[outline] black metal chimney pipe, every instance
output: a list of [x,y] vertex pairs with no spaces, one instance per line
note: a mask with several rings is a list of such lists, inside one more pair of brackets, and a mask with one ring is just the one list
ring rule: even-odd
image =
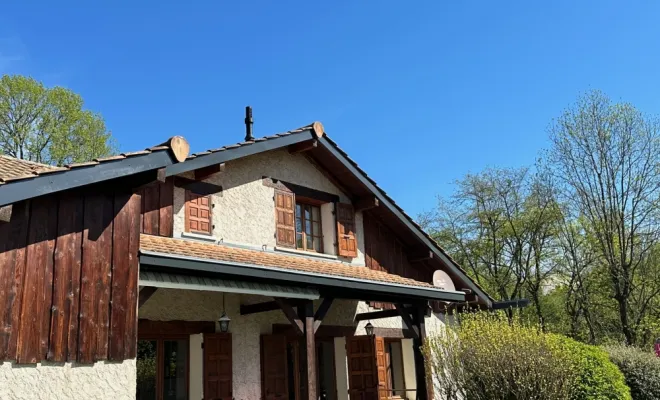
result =
[[246,132],[245,141],[252,141],[254,140],[253,133],[253,124],[252,109],[250,106],[246,106],[245,112],[245,116]]

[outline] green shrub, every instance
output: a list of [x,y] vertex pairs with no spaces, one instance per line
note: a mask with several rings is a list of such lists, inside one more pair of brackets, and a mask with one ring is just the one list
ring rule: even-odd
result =
[[626,382],[631,390],[633,400],[660,400],[660,359],[651,353],[647,353],[635,348],[624,346],[609,346],[604,348],[609,354],[610,358],[619,368],[625,377]]
[[566,350],[571,357],[577,376],[576,382],[571,392],[570,400],[620,400],[631,399],[630,389],[626,385],[624,376],[614,363],[610,361],[608,353],[599,347],[589,345],[558,335],[552,335]]
[[631,400],[630,389],[626,386],[624,377],[615,364],[611,362],[607,353],[598,347],[587,345],[559,335],[541,333],[537,327],[515,322],[511,324],[505,316],[488,313],[462,314],[459,324],[440,335],[427,340],[424,349],[427,371],[437,396],[451,400],[461,399],[480,400]]
[[516,323],[510,325],[505,317],[479,313],[477,314],[463,314],[458,326],[426,341],[424,350],[427,370],[437,396],[451,400],[460,399],[483,400],[570,400],[570,390],[575,380],[575,376],[570,356],[563,349],[561,343],[550,336],[541,334],[535,328]]

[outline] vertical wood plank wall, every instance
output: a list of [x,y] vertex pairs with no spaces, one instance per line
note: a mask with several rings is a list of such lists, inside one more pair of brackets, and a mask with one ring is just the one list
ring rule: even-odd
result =
[[173,177],[168,177],[165,182],[156,182],[142,189],[138,192],[142,197],[142,209],[140,230],[142,233],[161,236],[173,237],[173,194],[174,192]]
[[141,195],[120,193],[112,194],[89,191],[45,196],[13,205],[11,219],[8,223],[0,223],[0,361],[14,361],[21,364],[44,361],[92,363],[101,360],[122,360],[136,357],[137,324],[138,258],[141,203]]
[[[367,211],[363,213],[363,225],[365,241],[365,263],[368,268],[375,270],[384,271],[390,273],[424,282],[432,282],[432,271],[421,265],[413,265],[409,262],[407,252],[405,247],[392,231],[380,222],[377,218]],[[372,302],[369,304],[375,308],[392,309],[394,306],[388,303]]]

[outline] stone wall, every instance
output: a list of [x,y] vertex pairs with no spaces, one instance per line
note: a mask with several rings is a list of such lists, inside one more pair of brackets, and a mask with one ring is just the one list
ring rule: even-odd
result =
[[49,363],[45,362],[34,365],[17,365],[11,362],[0,363],[0,400],[16,400],[47,399],[51,400],[86,399],[130,400],[135,399],[136,385],[136,367],[135,360],[126,360],[122,362],[98,362],[92,365],[85,365],[74,363]]

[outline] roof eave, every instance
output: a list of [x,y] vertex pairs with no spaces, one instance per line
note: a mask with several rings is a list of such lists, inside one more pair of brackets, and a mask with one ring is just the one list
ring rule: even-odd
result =
[[51,172],[43,175],[36,175],[32,178],[10,181],[0,186],[0,207],[43,195],[79,187],[139,173],[162,168],[177,162],[168,150],[159,150],[142,155],[137,155],[122,159],[75,167],[71,169]]
[[[446,265],[456,274],[461,275],[466,274],[448,257],[422,232],[420,228],[416,226],[385,196],[382,193],[369,179],[350,162],[344,156],[325,136],[319,139],[319,143],[337,159],[376,197],[381,205],[384,206],[405,224],[418,238],[423,243]],[[488,308],[492,307],[492,299],[468,278],[465,282],[468,287],[482,299],[485,301]]]
[[140,264],[187,271],[195,273],[212,273],[252,279],[263,279],[337,289],[339,293],[353,291],[361,291],[389,296],[393,298],[403,298],[411,300],[436,300],[452,302],[465,302],[465,294],[461,292],[446,291],[435,289],[383,282],[379,282],[354,278],[291,270],[258,265],[206,259],[140,250]]

